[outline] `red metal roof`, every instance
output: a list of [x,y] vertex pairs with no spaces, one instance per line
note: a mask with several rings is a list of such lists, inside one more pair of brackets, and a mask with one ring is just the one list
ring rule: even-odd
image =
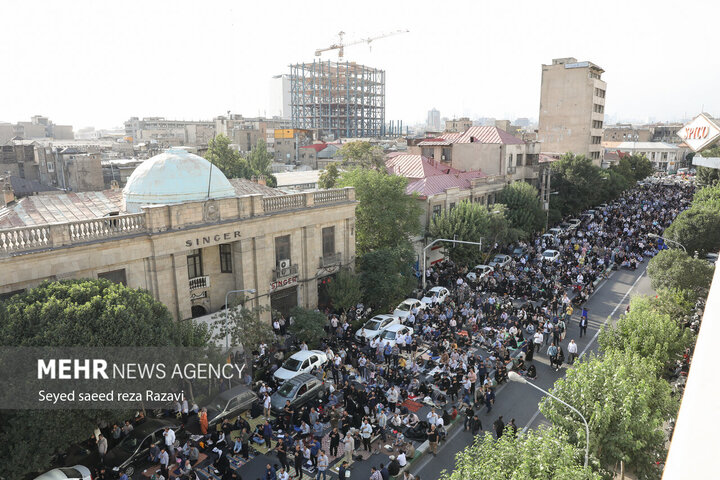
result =
[[323,150],[327,147],[327,144],[323,143],[321,144],[313,144],[305,146],[301,146],[300,148],[314,149],[317,153]]
[[472,172],[464,172],[457,174],[438,175],[412,181],[408,185],[406,189],[407,194],[417,193],[420,197],[425,198],[442,193],[451,188],[470,189],[471,185],[470,179],[475,178],[488,176],[480,171]]
[[512,135],[497,127],[489,126],[474,126],[462,133],[447,133],[437,138],[428,139],[423,141],[418,144],[420,146],[426,146],[449,145],[459,143],[502,144],[510,145],[517,144],[524,144],[524,141]]

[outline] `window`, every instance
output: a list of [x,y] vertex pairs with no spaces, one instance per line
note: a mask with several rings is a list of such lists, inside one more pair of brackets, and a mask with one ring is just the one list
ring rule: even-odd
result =
[[[603,122],[598,120],[593,120],[592,124],[592,128],[595,129],[601,129],[603,124]],[[624,133],[623,136],[624,137],[625,137]]]
[[604,113],[604,106],[599,104],[594,104],[593,107],[595,113]]
[[231,244],[220,244],[219,247],[220,261],[220,265],[221,273],[232,273],[232,251]]
[[595,88],[595,95],[600,98],[605,98],[605,91],[599,88]]
[[202,261],[201,249],[196,249],[191,251],[191,253],[187,255],[188,275],[190,279],[203,276]]
[[594,144],[600,144],[601,142],[601,137],[599,136],[592,136],[591,139],[591,143]]
[[449,210],[451,211],[455,208],[456,204],[457,203],[452,202],[451,204],[450,202]]
[[126,273],[125,269],[116,270],[100,273],[98,273],[98,278],[102,278],[110,280],[111,282],[118,283],[123,285],[127,285],[126,278]]
[[327,227],[322,229],[322,241],[323,257],[331,256],[335,254],[335,226]]
[[276,237],[275,240],[276,265],[279,267],[280,261],[283,260],[290,260],[290,235],[283,235],[285,236]]
[[437,216],[441,214],[442,212],[442,206],[440,205],[434,205],[433,208],[433,216]]

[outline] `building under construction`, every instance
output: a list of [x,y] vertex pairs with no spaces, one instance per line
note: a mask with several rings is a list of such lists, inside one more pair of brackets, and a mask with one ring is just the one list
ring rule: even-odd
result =
[[385,71],[350,62],[315,61],[311,63],[290,65],[292,126],[296,128],[317,130],[319,134],[336,138],[356,138],[379,137],[384,136],[385,102]]

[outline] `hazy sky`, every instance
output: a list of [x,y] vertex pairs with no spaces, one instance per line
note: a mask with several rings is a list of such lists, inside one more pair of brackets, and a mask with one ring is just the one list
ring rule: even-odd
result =
[[[677,119],[704,111],[720,115],[720,55],[713,23],[720,13],[719,0],[673,1],[492,1],[313,1],[212,1],[112,1],[108,0],[72,1],[3,0],[0,47],[4,75],[0,77],[0,120],[14,122],[40,113],[60,124],[103,127],[119,126],[130,116],[162,116],[180,119],[210,119],[229,110],[249,116],[267,113],[270,76],[288,72],[290,63],[314,60],[314,49],[333,43],[342,29],[347,40],[405,28],[411,32],[380,40],[372,44],[346,48],[346,59],[386,69],[386,118],[412,123],[425,120],[428,109],[436,106],[444,116],[538,117],[541,63],[550,63],[553,58],[570,56],[594,62],[606,70],[603,79],[607,81],[606,114],[624,119]],[[332,51],[321,58],[337,59]]]

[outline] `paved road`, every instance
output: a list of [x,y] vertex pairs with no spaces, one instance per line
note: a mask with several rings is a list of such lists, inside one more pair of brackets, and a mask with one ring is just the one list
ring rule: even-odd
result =
[[[563,345],[567,358],[567,345],[572,338],[578,345],[578,351],[587,353],[597,351],[597,334],[604,323],[615,321],[624,311],[632,296],[654,294],[648,277],[645,273],[647,261],[636,271],[621,270],[612,272],[609,279],[599,284],[595,293],[586,304],[589,314],[588,335],[579,338],[579,313],[578,309],[568,327],[568,333]],[[501,414],[506,424],[514,417],[519,428],[534,428],[547,421],[538,410],[538,404],[542,397],[540,392],[528,386],[510,382],[499,387],[496,393],[496,403],[490,414],[486,416],[484,407],[480,416],[485,431],[492,431],[492,424]],[[421,459],[410,471],[423,480],[434,480],[439,478],[443,469],[453,469],[455,454],[472,442],[472,435],[456,426],[439,450],[437,458],[429,455]],[[541,353],[536,353],[534,357],[538,377],[535,383],[540,387],[546,390],[552,387],[553,383],[564,375],[566,366],[558,372],[551,370],[545,347]]]

